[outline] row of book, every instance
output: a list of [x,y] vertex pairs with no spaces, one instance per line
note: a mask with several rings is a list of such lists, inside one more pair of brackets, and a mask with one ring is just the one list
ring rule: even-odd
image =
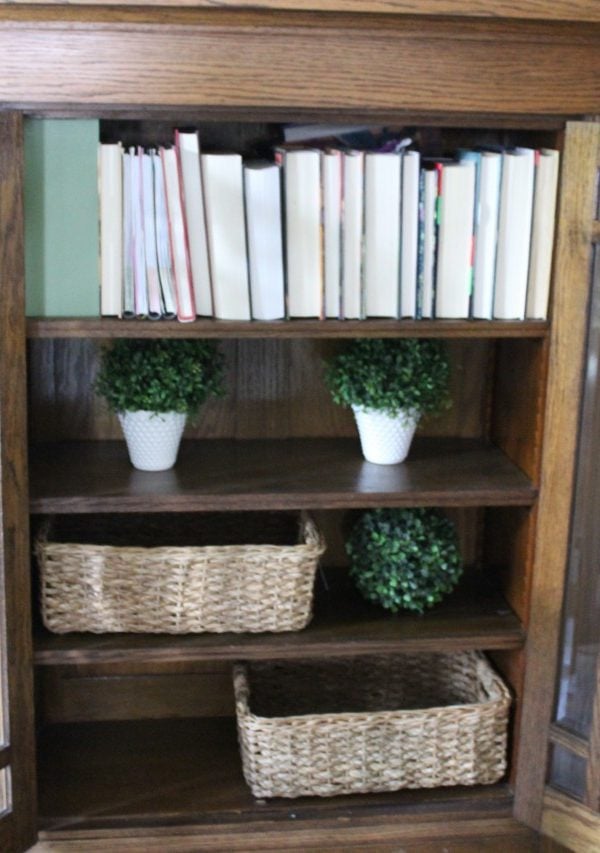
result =
[[424,159],[408,147],[371,151],[303,148],[291,145],[274,150],[273,162],[245,162],[239,153],[202,153],[197,132],[176,132],[173,145],[148,150],[101,143],[99,150],[99,174],[101,257],[101,314],[128,317],[175,317],[184,322],[201,315],[227,320],[272,320],[301,317],[352,319],[376,317],[413,318],[544,319],[547,314],[560,154],[556,150],[524,148],[493,151],[460,150],[454,158]]

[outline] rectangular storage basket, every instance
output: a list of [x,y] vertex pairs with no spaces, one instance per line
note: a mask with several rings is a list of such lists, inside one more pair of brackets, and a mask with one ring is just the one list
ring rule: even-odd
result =
[[505,773],[507,722],[511,695],[482,654],[470,652],[453,654],[424,653],[334,660],[240,664],[233,669],[239,739],[245,778],[255,797],[333,796],[337,794],[494,783]]
[[179,514],[164,517],[131,516],[88,518],[64,517],[45,526],[35,542],[40,572],[41,609],[44,625],[53,632],[139,632],[176,634],[198,632],[278,632],[302,629],[311,618],[314,578],[319,556],[324,550],[324,541],[313,520],[305,514],[253,513]]

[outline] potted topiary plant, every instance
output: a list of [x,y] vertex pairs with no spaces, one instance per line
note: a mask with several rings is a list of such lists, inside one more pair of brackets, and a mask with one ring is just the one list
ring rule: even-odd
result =
[[96,392],[105,398],[110,409],[117,413],[125,436],[131,462],[134,467],[143,470],[164,470],[174,466],[187,416],[195,414],[208,395],[221,395],[223,391],[223,360],[214,343],[206,340],[178,339],[118,339],[110,346],[103,349],[96,384]]
[[326,380],[335,402],[352,408],[359,432],[363,454],[368,461],[380,464],[393,464],[401,462],[406,458],[420,415],[442,409],[448,400],[449,362],[441,341],[425,339],[365,339],[352,340],[350,346],[331,360],[326,367]]
[[422,613],[437,603],[454,588],[462,573],[462,563],[458,547],[456,530],[452,522],[438,510],[425,508],[388,508],[368,510],[363,513],[354,525],[346,543],[346,550],[350,559],[350,574],[360,592],[366,599],[394,612],[404,609]]

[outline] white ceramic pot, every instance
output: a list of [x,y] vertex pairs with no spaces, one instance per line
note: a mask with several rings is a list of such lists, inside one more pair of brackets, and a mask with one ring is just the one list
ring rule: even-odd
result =
[[176,412],[156,413],[143,411],[126,411],[118,415],[125,437],[131,463],[136,469],[148,471],[159,471],[171,468],[175,463],[186,420],[186,414]]
[[419,418],[418,414],[414,412],[402,412],[397,416],[391,416],[380,411],[352,406],[358,428],[363,454],[366,460],[378,464],[396,464],[401,462],[407,457]]

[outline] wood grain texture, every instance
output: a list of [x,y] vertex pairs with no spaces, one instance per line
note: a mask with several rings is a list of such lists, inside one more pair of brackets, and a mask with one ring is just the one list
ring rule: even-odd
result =
[[533,827],[540,827],[542,795],[546,768],[541,758],[546,752],[553,697],[567,550],[579,411],[590,270],[590,234],[594,208],[594,191],[600,154],[600,125],[590,123],[568,125],[563,156],[554,283],[553,321],[551,334],[542,469],[534,559],[531,614],[526,651],[527,665],[522,719],[521,748],[516,786],[515,811],[517,817]]
[[[15,8],[0,15],[0,101],[17,106],[37,107],[84,104],[97,107],[146,103],[167,106],[224,106],[330,110],[361,109],[418,111],[437,110],[477,113],[524,115],[557,114],[575,116],[598,111],[600,59],[595,24],[551,26],[465,21],[458,30],[453,22],[434,19],[424,28],[421,20],[392,16],[320,16],[317,27],[314,15],[250,14],[173,14],[171,23],[168,10],[128,10],[102,11],[96,24],[88,15],[77,21],[75,11],[60,9],[56,20],[46,20],[48,12],[26,12],[19,22]],[[169,74],[156,74],[156,56],[170,56]],[[444,85],[440,87],[434,68],[443,68]]]
[[185,325],[172,321],[159,322],[119,320],[110,318],[92,319],[31,318],[27,322],[27,334],[29,338],[95,338],[108,339],[112,337],[159,338],[182,337],[220,338],[224,337],[269,339],[274,338],[303,338],[407,337],[468,338],[546,337],[550,326],[546,321],[505,321],[401,320],[377,319],[356,321],[316,320],[262,321],[240,322],[200,319]]
[[286,439],[270,441],[250,440],[242,442],[221,440],[183,442],[176,468],[161,472],[143,472],[131,468],[124,442],[61,442],[37,447],[31,459],[30,509],[35,513],[189,511],[271,509],[329,509],[377,506],[474,506],[531,505],[537,495],[532,483],[498,450],[474,439],[416,439],[407,462],[393,467],[364,462],[356,439]]
[[0,820],[0,849],[8,851],[25,849],[35,841],[35,816],[36,802],[29,567],[30,561],[28,508],[25,339],[21,172],[22,121],[17,114],[5,114],[0,117],[0,306],[0,434],[2,441],[0,452],[0,606],[0,633],[2,690],[7,701],[7,733],[12,752],[11,772],[12,814]]
[[[127,0],[127,6],[141,5],[184,6],[236,9],[276,9],[290,11],[304,11],[428,15],[454,15],[476,17],[581,21],[600,22],[600,11],[595,0],[523,0],[517,4],[511,2],[491,0]],[[12,0],[12,4],[47,5],[64,3],[64,0]],[[100,5],[100,0],[69,0],[76,5]]]
[[36,637],[35,660],[37,665],[52,666],[135,663],[139,664],[247,659],[288,659],[350,654],[356,655],[401,652],[489,649],[516,649],[522,647],[525,636],[520,623],[484,572],[478,577],[466,577],[451,596],[423,616],[407,613],[392,615],[364,601],[341,574],[326,568],[318,578],[313,619],[303,631],[274,634],[204,634],[175,636],[118,634],[94,635],[71,634],[55,635],[40,630]]
[[542,832],[566,846],[568,850],[574,850],[578,853],[597,853],[600,835],[600,817],[597,813],[559,792],[548,788],[543,796],[543,807]]

